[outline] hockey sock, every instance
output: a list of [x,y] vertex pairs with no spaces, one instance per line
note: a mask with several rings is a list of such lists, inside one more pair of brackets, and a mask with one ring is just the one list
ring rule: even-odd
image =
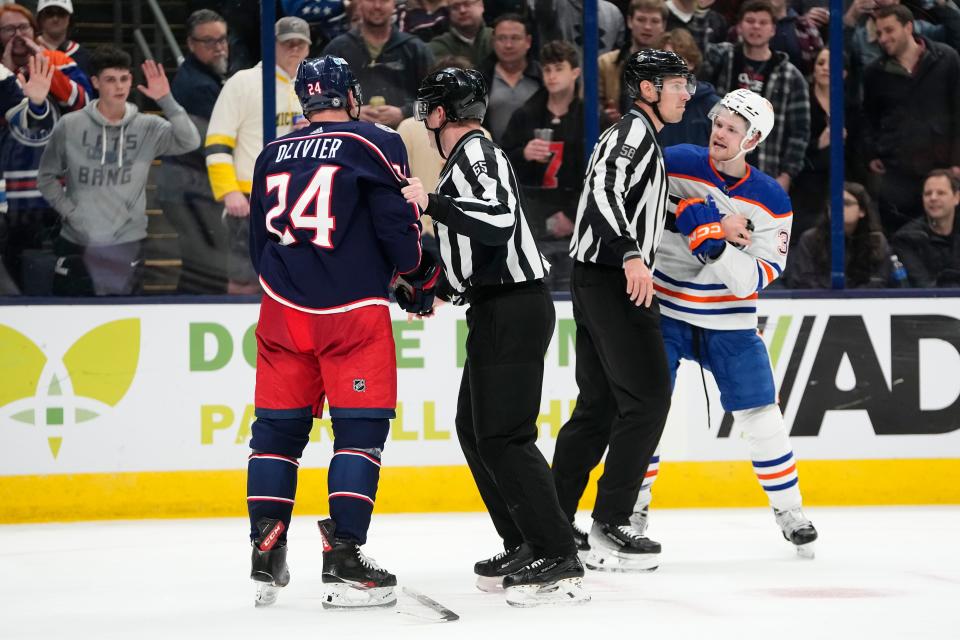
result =
[[388,419],[355,419],[333,418],[333,427],[335,436],[333,457],[329,466],[328,477],[329,502],[331,518],[336,522],[336,537],[354,540],[360,545],[365,543],[377,492],[381,464],[380,460],[389,425]]
[[638,496],[634,511],[637,512],[649,506],[652,500],[652,486],[658,477],[659,463],[660,459],[659,446],[651,458],[644,478]]
[[277,519],[283,522],[284,528],[279,540],[280,544],[286,540],[286,532],[289,527],[295,497],[299,464],[298,460],[277,454],[255,452],[248,457],[247,492],[247,503],[251,526],[251,540],[255,540],[260,534],[257,523],[261,518]]
[[782,415],[776,404],[753,409],[733,412],[736,422],[748,439],[754,472],[767,495],[771,507],[781,510],[799,507],[802,503],[796,464]]
[[298,461],[308,441],[312,420],[312,411],[310,407],[294,409],[266,409],[258,407],[256,411],[257,419],[252,426],[252,438],[249,445],[253,451],[248,460],[247,504],[251,523],[251,539],[256,539],[259,533],[256,523],[263,517],[281,520],[284,525],[284,531],[279,542],[285,541],[290,522],[296,492]]

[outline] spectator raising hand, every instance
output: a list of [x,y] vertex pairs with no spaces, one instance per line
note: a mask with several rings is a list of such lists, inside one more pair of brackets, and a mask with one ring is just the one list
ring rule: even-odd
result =
[[17,72],[17,77],[25,96],[34,104],[39,105],[43,104],[49,94],[54,70],[48,59],[42,55],[35,55],[30,58],[27,64],[27,77],[21,72]]
[[138,85],[137,88],[141,93],[152,100],[157,101],[170,93],[170,85],[165,73],[164,68],[152,60],[148,60],[142,63],[141,67],[148,85]]

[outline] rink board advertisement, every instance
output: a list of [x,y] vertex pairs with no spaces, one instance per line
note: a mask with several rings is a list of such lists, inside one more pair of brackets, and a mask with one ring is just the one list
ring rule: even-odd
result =
[[[244,511],[244,476],[253,412],[256,305],[55,306],[5,307],[0,322],[0,431],[0,494],[9,508],[0,521],[142,516],[238,515]],[[761,323],[800,470],[805,501],[812,504],[960,503],[960,298],[883,300],[767,300],[760,303]],[[384,456],[378,511],[474,510],[482,508],[459,449],[453,422],[467,334],[463,309],[445,306],[436,318],[408,322],[398,308],[392,307],[399,372],[399,404]],[[681,368],[661,452],[661,476],[655,487],[655,499],[661,506],[740,506],[765,504],[736,424],[722,411],[716,386],[706,371],[706,395],[699,367],[686,362]],[[550,460],[557,432],[575,406],[575,330],[570,302],[557,302],[558,322],[546,360],[539,444]],[[302,462],[298,511],[324,511],[325,477],[332,441],[329,421],[317,420]]]

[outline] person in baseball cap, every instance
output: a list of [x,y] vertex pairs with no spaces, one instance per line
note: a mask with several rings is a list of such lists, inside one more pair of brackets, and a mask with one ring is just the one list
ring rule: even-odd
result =
[[290,78],[295,77],[297,69],[300,63],[307,56],[311,42],[309,24],[303,19],[291,16],[279,18],[275,24],[276,52],[276,64],[287,71]]
[[310,44],[312,43],[309,26],[307,22],[300,18],[292,16],[288,16],[279,19],[275,24],[275,37],[278,42],[284,42],[290,40],[298,39]]
[[74,41],[68,38],[74,12],[72,0],[39,0],[37,4],[37,18],[39,29],[36,42],[47,49],[60,51],[71,57],[88,77],[90,76],[90,61],[89,52]]

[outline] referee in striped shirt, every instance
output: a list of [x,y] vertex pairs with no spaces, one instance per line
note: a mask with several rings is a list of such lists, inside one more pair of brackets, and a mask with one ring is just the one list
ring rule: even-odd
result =
[[646,49],[634,53],[625,64],[622,83],[634,100],[631,110],[602,134],[592,154],[579,204],[570,252],[575,261],[570,283],[576,325],[576,378],[580,393],[572,416],[559,432],[552,466],[560,504],[571,523],[591,471],[609,448],[592,515],[594,522],[589,535],[576,531],[579,548],[590,548],[586,565],[596,569],[649,570],[658,566],[660,545],[641,536],[628,525],[649,460],[662,434],[670,404],[670,382],[652,279],[655,256],[666,223],[668,178],[656,134],[666,123],[679,122],[695,87],[685,61],[675,53]]
[[446,159],[436,193],[426,194],[416,177],[402,190],[408,201],[415,203],[434,220],[446,280],[439,285],[438,296],[456,302],[468,301],[466,358],[457,406],[456,427],[462,449],[496,529],[503,540],[505,552],[475,565],[479,586],[506,587],[508,602],[513,604],[511,586],[557,585],[547,591],[567,602],[590,599],[578,585],[583,574],[569,522],[561,510],[548,464],[536,445],[545,355],[556,324],[552,296],[542,280],[550,268],[538,249],[523,210],[515,174],[504,152],[483,136],[480,126],[487,104],[487,89],[478,71],[447,68],[426,77],[418,93],[416,115],[434,135],[437,147]]

